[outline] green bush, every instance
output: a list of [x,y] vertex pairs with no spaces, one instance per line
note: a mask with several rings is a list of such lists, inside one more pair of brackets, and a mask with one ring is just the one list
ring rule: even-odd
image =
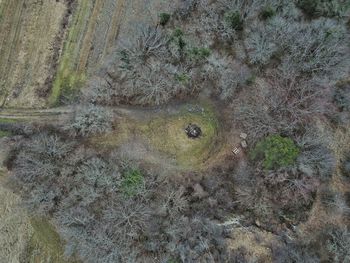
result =
[[160,25],[165,26],[169,21],[171,16],[169,15],[171,14],[165,13],[160,13],[159,17],[160,21],[159,20]]
[[11,132],[0,130],[0,138],[4,137],[8,137],[11,136]]
[[182,84],[188,84],[190,82],[191,78],[188,74],[184,73],[179,73],[181,74],[176,74],[175,77],[176,80]]
[[225,13],[224,18],[225,21],[228,26],[236,30],[243,30],[243,20],[240,13],[237,11],[227,11],[229,12]]
[[266,20],[274,16],[275,16],[276,12],[274,8],[270,6],[267,6],[263,8],[260,14],[261,18],[265,20]]
[[256,80],[256,76],[255,75],[251,75],[250,77],[246,79],[245,84],[249,86],[250,86],[254,85]]
[[269,170],[272,169],[288,166],[294,163],[299,154],[300,150],[294,143],[292,139],[283,137],[279,135],[270,135],[258,143],[254,149],[251,154],[253,160],[259,159],[263,159],[263,164],[264,168]]
[[168,260],[167,263],[179,263],[181,262],[177,259],[172,258]]
[[173,33],[173,37],[175,37],[175,38],[184,36],[184,35],[183,31],[179,28],[176,28]]
[[188,53],[189,57],[195,60],[201,60],[205,59],[210,56],[211,52],[209,48],[202,48],[194,47],[190,49],[189,48]]
[[311,16],[316,16],[317,14],[318,7],[320,0],[300,0],[297,2],[297,6],[301,9],[307,14]]
[[122,63],[120,66],[121,69],[129,70],[133,69],[132,68],[131,62],[130,55],[126,50],[122,50],[119,52],[119,56]]
[[140,170],[138,169],[128,169],[123,175],[123,179],[121,183],[121,187],[122,191],[125,195],[125,196],[130,197],[135,196],[142,187],[143,186],[144,178]]
[[183,37],[184,37],[184,33],[183,32],[180,28],[176,28],[173,32],[171,37],[171,41],[175,42],[178,47],[179,50],[182,51],[183,51],[187,44],[186,43]]

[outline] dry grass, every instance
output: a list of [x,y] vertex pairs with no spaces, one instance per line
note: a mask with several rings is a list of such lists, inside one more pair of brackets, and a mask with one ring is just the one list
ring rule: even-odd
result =
[[6,189],[0,185],[0,200],[1,198],[0,207],[0,262],[7,262],[11,263],[20,262],[27,245],[28,241],[32,234],[33,230],[30,224],[27,216],[23,210],[18,207],[20,199],[10,191]]
[[21,262],[38,263],[48,262],[53,263],[69,263],[74,261],[66,260],[63,256],[63,246],[61,241],[53,226],[49,224],[46,220],[40,219],[30,219],[26,212],[19,206],[20,202],[20,198],[1,185],[2,181],[1,179],[0,186],[0,262],[17,263]]
[[58,103],[61,96],[68,97],[77,90],[82,88],[89,73],[93,72],[108,53],[107,50],[113,45],[118,34],[119,24],[122,17],[121,15],[124,7],[124,0],[99,0],[95,1],[91,0],[79,0],[72,20],[69,26],[69,30],[61,58],[51,94],[48,101],[49,105],[54,105]]
[[79,59],[78,72],[80,73],[84,73],[86,68],[87,63],[91,48],[93,44],[93,35],[97,25],[96,24],[97,19],[99,14],[100,14],[103,4],[104,0],[97,0],[94,4],[93,10],[90,17],[88,22],[87,31],[84,37],[84,41],[82,42],[81,55]]
[[59,66],[49,99],[49,104],[52,105],[56,104],[63,92],[69,93],[73,88],[81,85],[84,81],[85,77],[83,73],[79,74],[76,70],[76,62],[79,60],[81,47],[84,39],[84,35],[87,27],[92,8],[92,1],[78,1],[76,9],[71,22],[69,26],[69,31],[67,37],[60,60]]
[[340,162],[343,158],[344,154],[348,151],[349,151],[350,139],[350,125],[346,126],[348,127],[342,128],[338,128],[334,133],[334,140],[332,146],[331,144],[332,150],[333,150],[336,157],[338,163],[337,167],[337,171],[339,174],[340,170]]
[[2,13],[0,27],[0,73],[1,77],[0,90],[0,105],[15,107],[34,107],[43,106],[45,102],[36,95],[36,90],[44,86],[47,78],[51,73],[51,66],[44,62],[51,61],[53,54],[55,38],[60,30],[60,24],[63,18],[65,11],[65,4],[53,0],[43,1],[42,5],[38,4],[34,4],[35,0],[14,0],[0,2]]
[[[330,188],[337,193],[343,194],[349,191],[350,184],[348,180],[345,180],[341,174],[341,161],[345,152],[348,151],[350,143],[350,127],[344,128],[339,128],[336,130],[332,130],[331,126],[324,123],[318,123],[320,132],[320,136],[327,136],[331,148],[336,158],[337,164],[335,172],[328,186]],[[344,225],[347,220],[346,216],[344,216],[344,211],[335,207],[329,212],[320,199],[321,195],[317,195],[317,197],[310,212],[308,220],[298,226],[298,232],[301,236],[312,237],[315,232],[324,230],[327,226],[336,225],[340,226]],[[324,253],[320,253],[325,257],[328,255]]]
[[3,166],[2,168],[1,165],[6,157],[6,152],[9,146],[5,143],[5,139],[0,139],[0,145],[2,146],[0,150],[0,218],[0,262],[6,262],[13,263],[20,262],[27,245],[28,241],[32,234],[33,230],[29,222],[29,219],[24,210],[19,207],[20,198],[11,191],[4,187],[3,184],[5,180],[6,170]]
[[229,241],[229,246],[232,250],[236,250],[240,248],[244,248],[247,252],[248,258],[252,262],[256,262],[253,260],[264,260],[264,262],[272,262],[270,245],[275,239],[276,241],[276,236],[268,232],[255,228],[245,228],[241,229],[239,228],[233,230],[234,239]]

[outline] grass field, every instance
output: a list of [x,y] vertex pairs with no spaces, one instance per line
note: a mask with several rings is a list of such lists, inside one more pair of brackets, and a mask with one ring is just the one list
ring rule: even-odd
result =
[[114,0],[79,0],[72,19],[69,25],[69,29],[58,68],[50,97],[48,103],[52,106],[57,105],[62,97],[69,97],[81,88],[84,84],[90,72],[92,72],[101,61],[107,53],[107,49],[109,48],[116,37],[119,27],[119,20],[123,6],[123,0],[116,1]]
[[11,136],[11,133],[9,132],[0,130],[0,138]]
[[[200,167],[210,156],[216,145],[218,136],[218,122],[213,112],[208,107],[202,112],[188,112],[187,110],[183,109],[180,113],[173,116],[162,116],[151,121],[141,129],[144,138],[159,151],[166,153],[175,158],[180,165],[187,168],[196,167]],[[203,134],[198,139],[189,139],[184,130],[189,123],[196,123],[201,129]]]
[[[210,105],[204,105],[200,107],[203,110],[197,111],[189,111],[188,109],[192,105],[184,105],[178,113],[157,115],[152,117],[148,120],[141,120],[126,118],[121,120],[116,124],[117,128],[114,132],[101,136],[95,137],[91,139],[92,143],[100,146],[104,148],[114,148],[129,140],[136,138],[151,146],[158,151],[164,153],[170,157],[175,159],[178,164],[183,168],[198,168],[206,162],[220,145],[219,139],[220,128],[215,114]],[[200,138],[194,139],[188,138],[184,130],[189,123],[194,123],[200,126],[203,134]]]

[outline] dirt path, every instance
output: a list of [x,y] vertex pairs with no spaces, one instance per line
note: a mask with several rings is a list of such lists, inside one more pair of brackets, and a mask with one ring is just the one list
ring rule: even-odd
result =
[[[46,109],[34,109],[12,108],[6,108],[0,109],[0,120],[19,120],[36,121],[41,119],[47,121],[51,120],[54,121],[59,117],[66,119],[72,115],[74,111],[74,106],[65,106],[63,107],[52,108]],[[185,105],[181,103],[181,104],[167,106],[165,107],[142,107],[124,106],[106,107],[110,110],[116,115],[121,115],[125,117],[133,119],[148,120],[156,117],[160,115],[169,114],[173,114],[179,112],[181,108]]]
[[41,122],[46,123],[63,122],[67,120],[71,115],[73,111],[73,107],[58,107],[60,108],[44,109],[0,109],[0,121],[7,122],[7,121],[14,122],[18,121],[19,122]]

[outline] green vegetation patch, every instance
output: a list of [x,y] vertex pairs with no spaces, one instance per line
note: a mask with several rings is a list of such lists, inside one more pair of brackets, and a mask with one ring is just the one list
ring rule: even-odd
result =
[[292,139],[283,137],[279,135],[270,135],[258,143],[255,148],[251,153],[251,156],[253,160],[259,159],[263,159],[263,164],[264,168],[269,170],[288,166],[293,164],[298,156],[300,152],[299,148],[295,145]]
[[188,54],[191,59],[198,60],[203,60],[209,57],[211,53],[211,50],[209,48],[205,48],[201,47],[202,48],[196,47],[194,47],[188,50]]
[[265,20],[267,20],[267,19],[271,18],[276,15],[276,11],[273,7],[269,6],[265,6],[262,10],[260,14],[261,18]]
[[62,63],[60,68],[63,70],[59,72],[53,85],[53,89],[49,99],[49,104],[53,106],[54,106],[58,105],[61,99],[64,98],[69,98],[75,95],[78,90],[84,85],[86,78],[84,74],[78,74],[68,69],[70,68],[63,63]]
[[333,99],[335,103],[339,108],[342,111],[350,111],[350,81],[347,81],[347,82],[339,84],[334,90]]
[[9,118],[0,118],[0,123],[5,123],[6,124],[11,123],[9,124],[14,123],[18,122],[18,120]]
[[191,78],[188,74],[184,73],[180,73],[175,75],[175,79],[179,82],[185,85],[189,83],[191,79]]
[[172,33],[170,37],[170,41],[174,43],[176,45],[180,52],[184,51],[184,50],[187,45],[187,43],[184,37],[184,33],[180,28],[176,28]]
[[144,178],[142,172],[138,169],[128,169],[124,172],[123,177],[123,179],[121,183],[121,189],[125,196],[130,197],[135,196],[142,187],[144,183]]
[[193,60],[197,62],[207,59],[211,54],[211,50],[209,48],[205,47],[197,47],[199,46],[189,44],[189,42],[184,33],[180,28],[175,28],[177,29],[174,29],[169,37],[170,42],[174,44],[182,56],[183,55],[184,55],[189,59]]
[[61,98],[66,97],[70,97],[78,90],[82,87],[86,79],[85,72],[79,72],[77,68],[77,62],[80,56],[80,52],[81,44],[80,46],[81,39],[84,34],[87,22],[87,18],[90,13],[90,1],[79,1],[77,6],[78,11],[76,12],[70,25],[68,36],[64,47],[62,57],[61,57],[58,69],[53,86],[51,94],[49,98],[49,104],[53,106],[58,104]]
[[178,259],[176,259],[172,258],[168,260],[167,263],[178,263],[182,262]]
[[31,218],[31,224],[34,230],[33,235],[28,245],[27,255],[26,262],[41,262],[64,263],[72,263],[77,261],[66,260],[64,256],[64,251],[63,244],[58,234],[55,229],[46,219],[40,218]]
[[0,138],[7,137],[11,136],[11,132],[5,131],[0,130]]
[[171,15],[167,13],[160,13],[159,17],[160,21],[159,20],[160,25],[164,26],[169,22]]
[[318,0],[299,0],[297,3],[297,4],[303,11],[309,15],[316,15],[317,11],[317,8],[320,1]]
[[237,30],[243,30],[243,25],[244,23],[241,15],[239,11],[233,10],[235,11],[229,11],[225,13],[224,18],[225,23],[231,28]]
[[350,152],[348,152],[345,156],[343,162],[342,161],[342,166],[341,168],[344,176],[350,177]]

